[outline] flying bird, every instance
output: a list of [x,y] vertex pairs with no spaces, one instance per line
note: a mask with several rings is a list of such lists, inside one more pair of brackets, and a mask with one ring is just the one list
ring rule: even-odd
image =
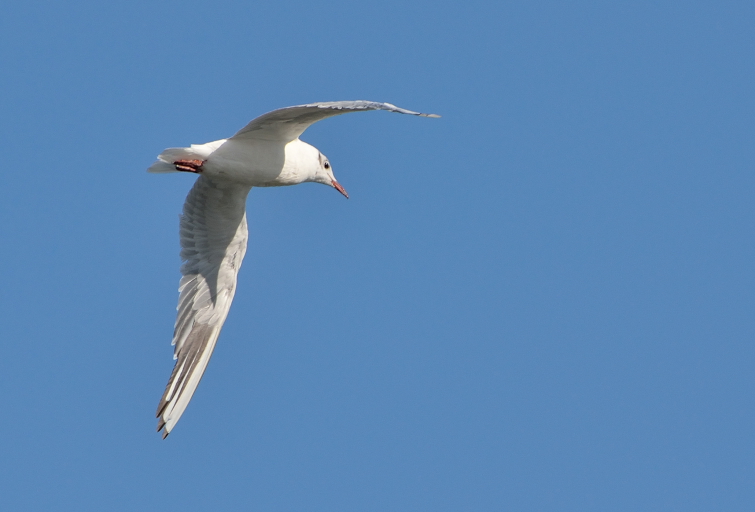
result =
[[238,272],[246,251],[248,234],[245,207],[247,195],[252,187],[288,186],[306,182],[321,183],[332,187],[348,198],[347,192],[335,178],[329,160],[316,148],[300,140],[300,136],[311,124],[326,118],[352,112],[380,110],[426,117],[440,117],[434,114],[425,114],[402,109],[391,104],[359,100],[315,103],[278,109],[256,118],[230,138],[184,148],[169,148],[162,152],[148,171],[153,173],[188,172],[199,175],[185,202],[180,220],[180,235],[182,267],[177,310],[173,339],[175,365],[157,409],[158,431],[163,430],[163,439],[169,435],[185,410],[205,371],[234,297]]

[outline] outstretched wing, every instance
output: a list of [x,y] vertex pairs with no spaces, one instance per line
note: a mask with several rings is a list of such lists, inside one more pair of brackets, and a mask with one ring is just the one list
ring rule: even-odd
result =
[[361,100],[351,101],[324,102],[283,108],[272,111],[256,118],[234,135],[231,139],[252,139],[277,140],[288,142],[296,139],[312,124],[325,118],[352,112],[371,110],[382,110],[426,117],[441,117],[434,114],[424,114],[400,108],[388,103],[373,102]]
[[245,254],[248,236],[245,212],[245,203],[250,187],[200,176],[187,196],[180,222],[181,257],[184,263],[181,269],[183,276],[180,282],[178,310],[173,339],[175,365],[164,393],[157,408],[158,432],[164,428],[163,438],[167,437],[183,413],[198,385],[209,361],[234,296],[238,271]]

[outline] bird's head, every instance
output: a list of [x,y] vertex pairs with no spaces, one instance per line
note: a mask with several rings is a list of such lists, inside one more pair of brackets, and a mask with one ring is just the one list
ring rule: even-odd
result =
[[335,178],[333,172],[332,167],[328,159],[323,154],[318,151],[318,163],[315,174],[315,177],[313,181],[331,186],[337,190],[347,198],[349,197],[346,191]]

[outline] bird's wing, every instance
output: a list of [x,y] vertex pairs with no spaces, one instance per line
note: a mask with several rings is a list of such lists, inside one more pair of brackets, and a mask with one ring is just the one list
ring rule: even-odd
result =
[[200,176],[187,196],[180,222],[181,257],[184,262],[179,289],[178,310],[173,339],[175,365],[157,410],[158,430],[164,429],[163,438],[167,437],[186,408],[207,366],[234,296],[238,271],[245,253],[248,235],[245,211],[245,203],[250,187]]
[[325,118],[352,112],[371,110],[382,110],[426,117],[440,117],[434,114],[424,114],[400,108],[388,103],[373,102],[361,100],[353,101],[322,102],[283,108],[272,111],[256,118],[234,135],[231,139],[257,139],[289,142],[296,139],[312,124]]

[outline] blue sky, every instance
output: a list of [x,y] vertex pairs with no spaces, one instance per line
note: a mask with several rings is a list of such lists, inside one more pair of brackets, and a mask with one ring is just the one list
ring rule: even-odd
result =
[[[3,278],[0,389],[0,509],[11,510],[519,511],[752,510],[755,505],[755,375],[755,241],[755,100],[755,6],[746,2],[275,2],[7,2],[0,6],[0,134],[3,140],[0,209]],[[162,149],[224,138],[266,111],[290,104],[364,98],[444,116],[434,120],[377,112],[336,117],[315,125],[301,137],[327,155],[351,199],[321,185],[252,190],[248,203],[250,243],[233,306],[206,375],[184,416],[166,442],[155,432],[154,411],[173,364],[170,344],[179,276],[177,218],[194,176],[144,172]]]

